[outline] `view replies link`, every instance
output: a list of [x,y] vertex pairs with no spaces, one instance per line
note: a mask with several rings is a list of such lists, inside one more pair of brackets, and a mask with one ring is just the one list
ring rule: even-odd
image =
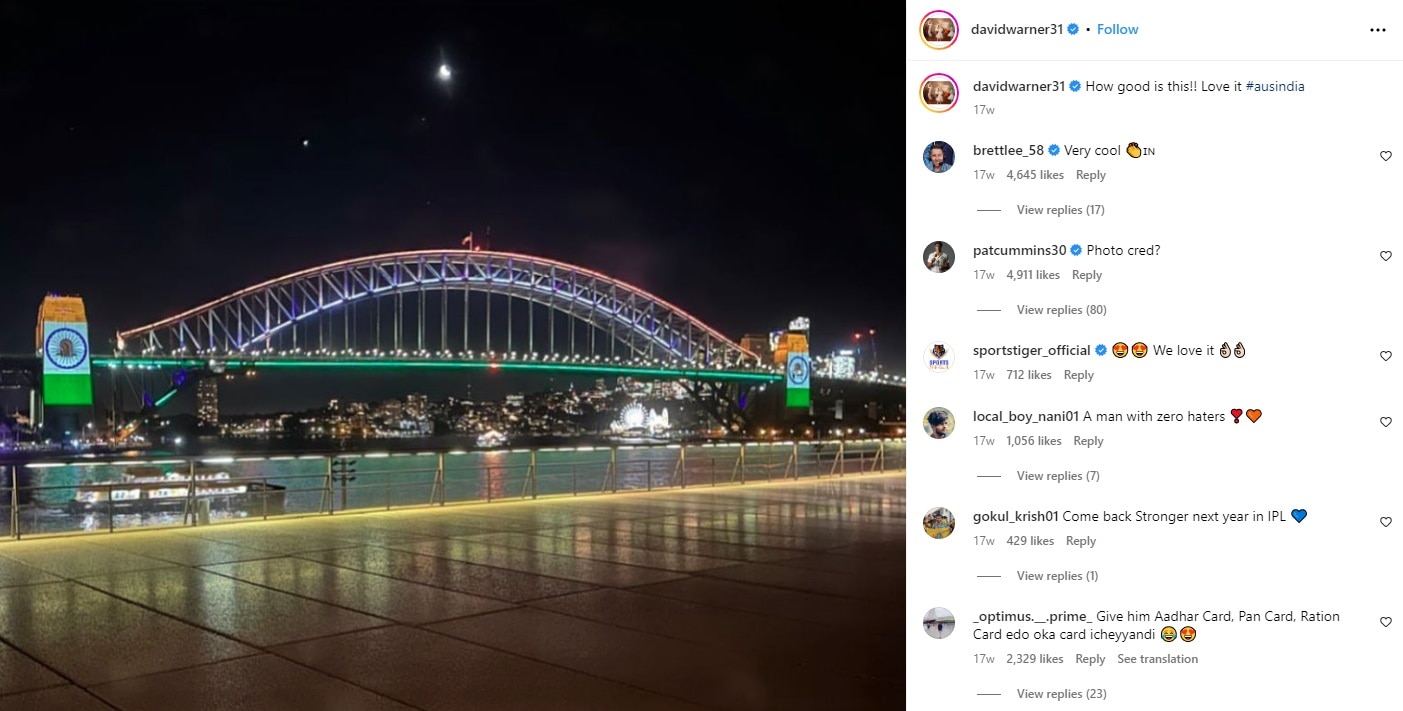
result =
[[1020,304],[1016,307],[1019,315],[1030,316],[1044,316],[1056,318],[1071,317],[1104,317],[1109,315],[1108,308],[1105,304],[1095,304],[1078,305],[1064,304],[1048,306]]

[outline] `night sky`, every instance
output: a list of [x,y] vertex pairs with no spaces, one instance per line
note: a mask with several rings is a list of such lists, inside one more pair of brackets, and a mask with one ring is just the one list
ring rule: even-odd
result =
[[[0,3],[0,330],[0,353],[32,352],[36,306],[48,291],[83,295],[98,351],[117,329],[138,326],[268,278],[338,259],[406,249],[458,246],[464,233],[492,231],[491,248],[541,255],[603,271],[666,298],[732,337],[782,327],[793,315],[811,316],[817,353],[851,341],[853,330],[878,329],[880,357],[888,369],[902,369],[904,301],[899,87],[873,78],[897,53],[879,51],[896,35],[826,15],[735,6],[597,8],[578,3],[389,4],[328,3],[311,10],[273,4],[162,3],[126,11]],[[441,60],[453,67],[451,83],[435,78]]]

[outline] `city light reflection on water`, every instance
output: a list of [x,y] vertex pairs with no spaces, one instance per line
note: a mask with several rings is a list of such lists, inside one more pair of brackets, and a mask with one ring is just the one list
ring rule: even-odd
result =
[[[321,456],[259,456],[102,462],[38,462],[18,467],[21,533],[95,532],[111,529],[188,525],[198,516],[216,522],[292,514],[312,514],[327,510],[388,508],[444,502],[494,501],[546,496],[677,487],[702,487],[855,473],[877,469],[880,450],[882,470],[905,468],[905,444],[903,440],[867,441],[836,444],[757,443],[741,448],[696,445],[566,448],[521,450],[420,452],[403,456],[337,455],[348,463],[349,473],[342,477],[334,461]],[[142,473],[183,477],[225,475],[239,483],[271,487],[238,496],[211,496],[207,512],[177,501],[152,509],[123,503],[111,505],[96,492],[131,488],[122,481],[140,466]],[[723,526],[751,541],[761,528],[757,516],[732,514],[719,521],[701,521],[695,513],[672,523],[679,526]],[[771,513],[786,518],[861,514],[862,502],[835,500],[836,511],[812,511],[786,504]],[[85,511],[70,506],[84,489],[90,502]],[[905,503],[887,498],[877,505],[886,511]],[[328,472],[333,470],[331,490],[327,490]],[[442,465],[442,490],[436,485]]]
[[478,477],[479,486],[477,499],[496,500],[507,498],[507,474],[503,469],[507,462],[507,453],[499,450],[480,453],[480,462],[479,469],[484,473]]
[[[145,513],[115,514],[112,518],[111,528],[118,529],[189,525],[181,511],[158,511]],[[78,514],[79,524],[75,530],[94,532],[109,529],[108,517],[104,514],[93,513]],[[209,514],[210,522],[220,522],[257,517],[246,511],[212,510]],[[66,514],[60,514],[65,518],[72,519]]]

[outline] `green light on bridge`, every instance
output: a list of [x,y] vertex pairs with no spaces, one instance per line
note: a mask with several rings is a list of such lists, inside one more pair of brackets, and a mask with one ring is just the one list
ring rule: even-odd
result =
[[728,371],[692,370],[581,363],[496,362],[437,360],[355,359],[344,360],[323,359],[278,359],[258,360],[139,357],[112,357],[96,356],[91,359],[95,367],[119,368],[123,366],[142,367],[207,367],[211,360],[232,369],[335,369],[358,368],[399,369],[455,369],[521,371],[536,371],[592,375],[609,374],[643,377],[769,382],[781,381],[783,376],[776,374]]

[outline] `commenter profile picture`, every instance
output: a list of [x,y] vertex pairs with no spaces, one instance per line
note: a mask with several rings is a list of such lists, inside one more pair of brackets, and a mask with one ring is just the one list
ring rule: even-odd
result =
[[951,357],[945,343],[941,342],[930,343],[925,349],[923,360],[930,371],[939,373],[948,371],[951,366]]
[[936,607],[929,610],[923,618],[923,627],[925,632],[934,639],[943,639],[954,633],[955,619],[951,611],[945,608]]
[[945,439],[951,435],[955,427],[955,420],[951,411],[942,407],[936,407],[926,412],[922,425],[925,433],[933,439]]
[[953,108],[958,101],[959,95],[958,85],[950,75],[942,73],[936,73],[928,76],[922,81],[920,92],[922,103],[929,110],[936,113],[944,113]]
[[923,252],[922,260],[927,269],[935,273],[944,273],[952,267],[955,260],[955,253],[953,248],[948,242],[936,241],[929,244]]
[[927,170],[936,173],[944,173],[951,169],[955,160],[954,150],[949,144],[943,141],[934,141],[926,146],[923,152],[922,160]]
[[955,517],[949,509],[942,507],[937,507],[928,511],[923,518],[923,528],[928,535],[937,540],[945,538],[952,534],[955,526]]

